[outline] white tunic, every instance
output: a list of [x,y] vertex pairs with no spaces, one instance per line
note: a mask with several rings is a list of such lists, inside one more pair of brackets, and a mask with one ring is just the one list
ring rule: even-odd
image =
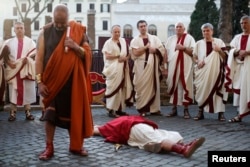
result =
[[[16,69],[11,69],[11,68],[7,66],[6,70],[6,78],[12,78],[12,74],[14,73],[21,68],[22,61],[26,56],[28,61],[26,64],[21,70],[20,72],[21,78],[28,77],[30,78],[28,80],[23,78],[23,103],[22,105],[34,103],[36,101],[35,80],[34,82],[35,76],[35,62],[32,58],[28,57],[35,54],[35,50],[33,50],[36,46],[35,42],[31,39],[25,36],[23,40],[23,47],[20,59],[17,59],[18,45],[18,39],[15,37],[6,41],[6,45],[8,46],[10,50],[10,54],[9,58],[12,63],[16,64]],[[9,82],[7,82],[9,86],[9,94],[10,102],[14,104],[17,104],[18,89],[17,84],[17,79],[15,76],[13,79],[7,80]]]
[[146,124],[141,123],[134,125],[131,129],[130,134],[128,142],[128,145],[133,146],[140,147],[138,148],[143,149],[144,145],[145,145],[152,142],[155,143],[160,143],[164,140],[168,140],[174,143],[177,143],[183,140],[183,138],[178,132],[174,131],[169,131],[161,129],[155,129],[151,126]]

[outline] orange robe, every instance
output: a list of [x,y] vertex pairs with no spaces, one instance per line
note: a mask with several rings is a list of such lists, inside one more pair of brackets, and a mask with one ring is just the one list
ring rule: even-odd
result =
[[[49,97],[44,97],[43,102],[46,108],[48,107],[55,97],[60,90],[69,78],[72,73],[73,78],[72,81],[71,108],[70,133],[70,149],[75,150],[80,150],[82,147],[84,138],[92,136],[93,132],[93,123],[90,105],[92,101],[92,92],[90,79],[89,75],[91,64],[92,58],[91,49],[87,43],[83,43],[82,46],[85,50],[84,61],[81,60],[72,49],[69,49],[67,53],[64,50],[64,43],[66,36],[66,30],[59,43],[50,58],[45,68],[43,75],[43,80],[44,84],[48,87],[49,93]],[[72,38],[76,43],[80,44],[83,36],[78,34],[85,34],[86,30],[86,27],[84,27],[78,23],[71,21],[69,25],[71,29],[70,38]]]

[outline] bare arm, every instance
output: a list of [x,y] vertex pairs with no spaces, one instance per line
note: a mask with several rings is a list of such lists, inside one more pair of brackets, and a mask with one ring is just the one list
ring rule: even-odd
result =
[[132,48],[132,54],[138,57],[144,54],[149,47],[149,42],[147,45],[136,49],[134,48]]
[[115,56],[109,53],[105,52],[104,54],[107,60],[113,60],[119,58],[119,56]]
[[36,74],[41,74],[43,73],[43,69],[44,53],[45,55],[44,50],[45,50],[44,41],[44,31],[42,30],[39,35],[38,37],[37,44],[37,54],[35,60],[35,66]]
[[35,63],[36,77],[37,82],[40,94],[44,97],[48,96],[49,94],[48,88],[43,84],[42,75],[44,69],[43,68],[44,56],[45,52],[44,39],[44,31],[42,30],[39,35],[37,42],[37,54],[35,59]]

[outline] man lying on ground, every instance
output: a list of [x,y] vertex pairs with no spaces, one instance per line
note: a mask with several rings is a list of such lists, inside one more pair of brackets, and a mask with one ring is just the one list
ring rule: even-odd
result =
[[94,126],[94,135],[100,135],[104,137],[106,142],[109,142],[123,144],[127,144],[131,146],[136,146],[147,151],[157,153],[161,151],[165,151],[174,152],[182,155],[187,158],[191,157],[192,154],[204,143],[205,139],[203,136],[194,140],[187,144],[183,144],[183,138],[178,132],[174,131],[170,131],[159,129],[157,124],[140,116],[122,116],[112,120],[104,125],[100,126]]

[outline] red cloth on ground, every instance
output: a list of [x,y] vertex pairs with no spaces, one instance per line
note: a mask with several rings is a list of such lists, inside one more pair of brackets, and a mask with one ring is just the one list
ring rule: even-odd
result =
[[108,142],[123,144],[127,144],[128,138],[129,140],[130,131],[132,127],[133,126],[140,123],[144,123],[149,125],[153,127],[154,129],[158,129],[158,125],[155,123],[149,120],[147,120],[140,116],[122,116],[120,117],[115,119],[98,128],[102,136],[105,137],[105,141]]

